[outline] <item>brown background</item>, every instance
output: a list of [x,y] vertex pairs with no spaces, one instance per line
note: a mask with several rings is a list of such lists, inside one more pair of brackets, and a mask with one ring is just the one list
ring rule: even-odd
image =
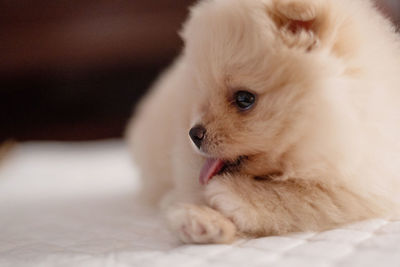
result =
[[[180,50],[182,45],[176,33],[185,17],[192,0],[59,0],[0,0],[0,141],[10,138],[21,140],[37,140],[41,139],[62,140],[86,140],[121,136],[125,124],[135,104],[158,74]],[[400,0],[379,0],[380,8],[399,25],[400,19]]]

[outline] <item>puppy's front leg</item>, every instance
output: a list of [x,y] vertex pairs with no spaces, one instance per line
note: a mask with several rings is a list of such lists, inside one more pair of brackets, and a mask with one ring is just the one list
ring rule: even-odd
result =
[[259,236],[283,234],[296,231],[320,230],[330,228],[341,224],[372,217],[382,211],[376,200],[371,202],[366,198],[359,196],[355,191],[340,185],[330,185],[319,182],[300,179],[276,180],[262,180],[246,175],[224,175],[214,177],[207,186],[205,193],[206,199],[209,205],[219,211],[234,222],[239,232],[249,236]]
[[236,233],[236,226],[219,212],[209,207],[205,206],[190,204],[176,204],[166,208],[166,215],[169,226],[176,233],[177,233],[181,241],[185,243],[228,243],[234,240]]

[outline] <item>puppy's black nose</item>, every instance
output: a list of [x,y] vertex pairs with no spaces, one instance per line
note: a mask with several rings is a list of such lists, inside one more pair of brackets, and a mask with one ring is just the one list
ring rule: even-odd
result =
[[206,129],[201,125],[197,125],[190,129],[189,134],[190,137],[195,145],[199,148],[201,147],[202,141],[204,138],[206,131]]

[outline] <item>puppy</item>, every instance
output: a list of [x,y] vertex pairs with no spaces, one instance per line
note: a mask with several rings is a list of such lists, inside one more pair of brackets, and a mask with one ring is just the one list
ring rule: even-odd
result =
[[160,79],[139,107],[128,128],[127,137],[143,179],[143,195],[153,202],[159,201],[171,228],[185,243],[229,243],[238,236],[251,237],[282,234],[295,231],[320,230],[359,220],[376,217],[392,217],[400,213],[400,40],[390,22],[377,12],[370,0],[203,0],[193,7],[181,33],[185,45],[182,53]]

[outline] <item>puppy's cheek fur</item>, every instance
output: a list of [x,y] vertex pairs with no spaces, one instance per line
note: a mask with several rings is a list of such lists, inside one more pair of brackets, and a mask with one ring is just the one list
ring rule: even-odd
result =
[[233,177],[228,174],[214,177],[207,186],[204,192],[206,201],[208,205],[222,213],[223,215],[232,220],[242,235],[258,235],[253,233],[261,231],[260,227],[261,225],[259,221],[259,212],[248,202],[243,200],[235,190],[234,188],[236,185],[231,181],[234,179],[247,179],[250,177]]

